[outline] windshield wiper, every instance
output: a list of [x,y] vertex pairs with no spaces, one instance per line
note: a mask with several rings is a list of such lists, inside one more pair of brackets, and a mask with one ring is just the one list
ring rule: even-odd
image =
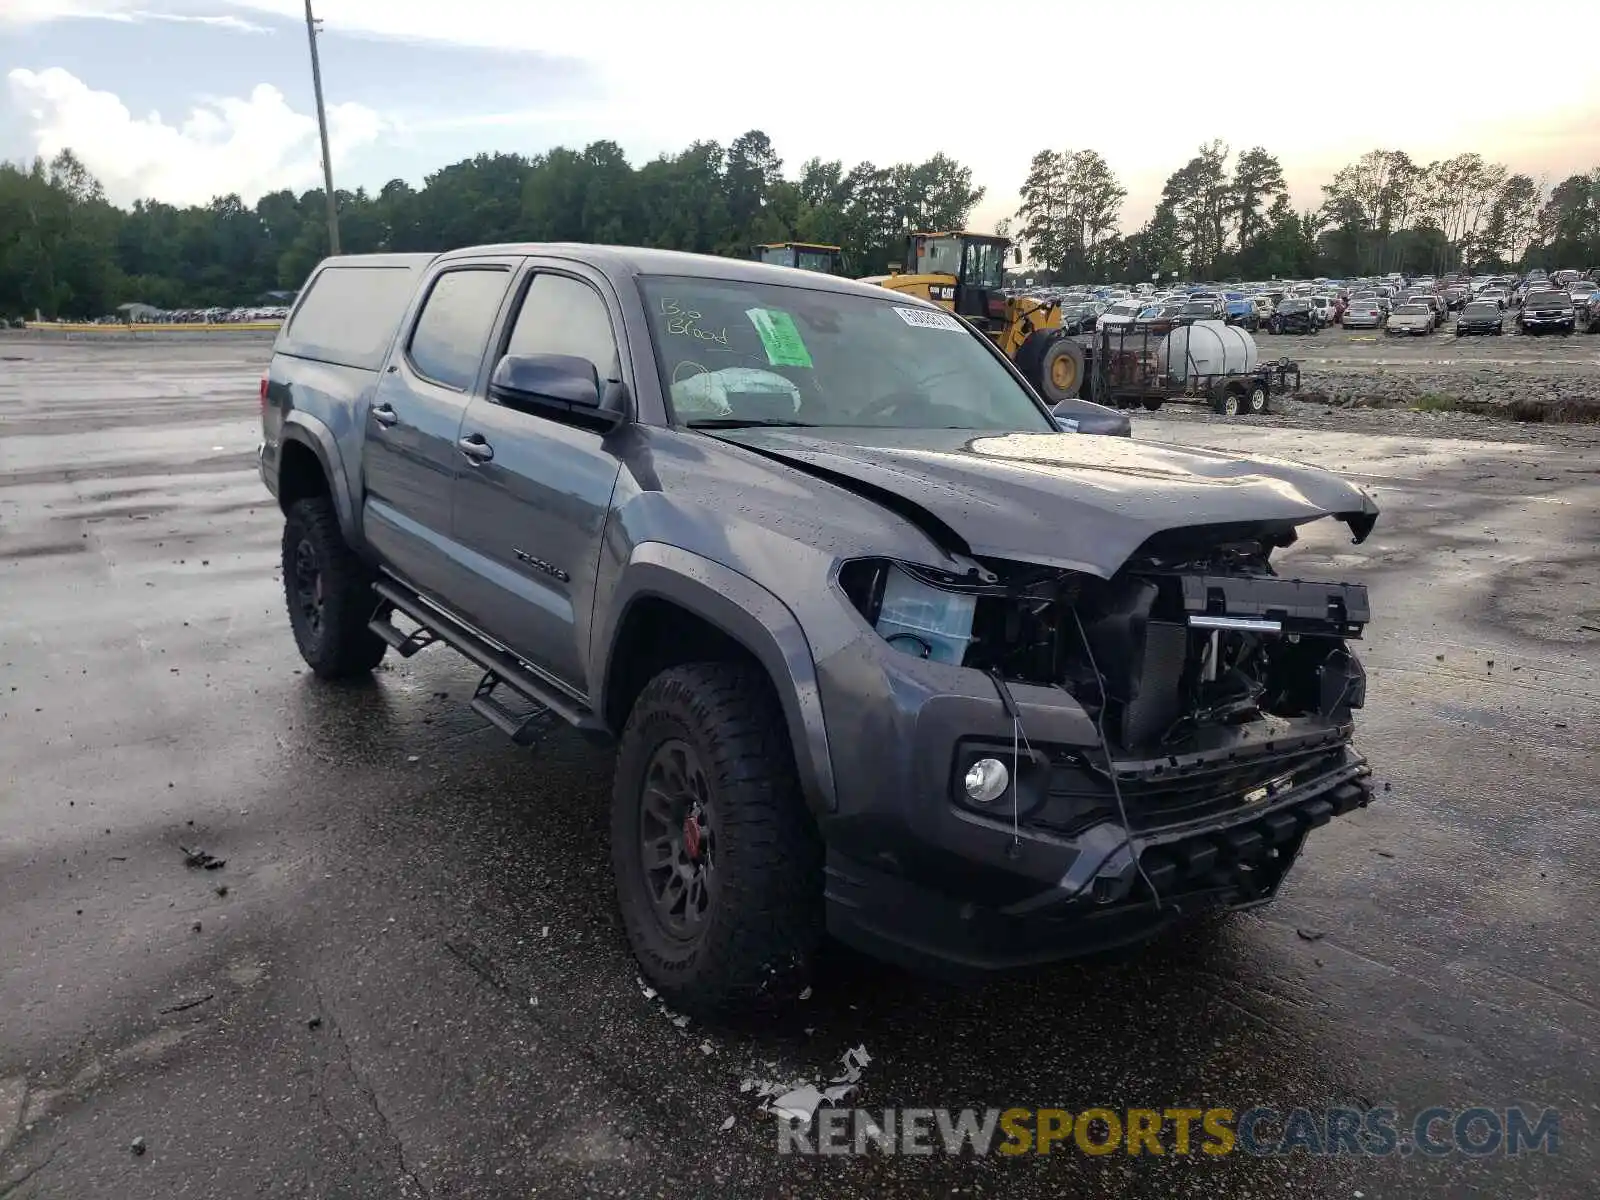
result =
[[718,417],[690,420],[685,423],[687,427],[698,429],[737,429],[757,427],[814,427],[812,423],[788,419],[743,418],[733,417]]

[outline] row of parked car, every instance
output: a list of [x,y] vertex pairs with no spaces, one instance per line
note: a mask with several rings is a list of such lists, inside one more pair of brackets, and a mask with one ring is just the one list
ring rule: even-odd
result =
[[1581,327],[1589,332],[1600,332],[1600,282],[1582,277],[1576,272],[1561,272],[1556,279],[1542,272],[1530,272],[1527,277],[1483,276],[1442,284],[1420,283],[1393,295],[1375,291],[1352,297],[1342,322],[1348,328],[1384,328],[1389,335],[1425,335],[1443,327],[1451,313],[1455,312],[1455,336],[1504,335],[1509,323],[1517,332],[1527,334],[1554,332],[1571,334]]
[[1162,333],[1197,320],[1221,320],[1253,332],[1314,333],[1334,323],[1350,329],[1382,329],[1391,334],[1429,334],[1442,327],[1457,313],[1456,334],[1504,333],[1508,319],[1519,332],[1600,330],[1600,271],[1533,271],[1522,277],[1494,275],[1407,278],[1398,274],[1348,281],[1325,279],[1233,285],[1185,285],[1157,293],[1150,283],[1131,288],[1034,288],[1027,293],[1058,303],[1068,333],[1085,334],[1117,331]]
[[133,324],[219,324],[246,323],[287,319],[288,307],[278,306],[256,307],[159,310],[135,316]]

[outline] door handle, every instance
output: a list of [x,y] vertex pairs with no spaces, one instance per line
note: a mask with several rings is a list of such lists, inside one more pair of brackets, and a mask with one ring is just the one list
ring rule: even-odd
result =
[[395,425],[398,421],[398,415],[388,402],[374,407],[370,411],[372,417],[381,425],[388,427]]
[[492,446],[484,439],[483,435],[475,433],[459,438],[457,444],[462,454],[475,464],[479,464],[491,461],[494,455]]

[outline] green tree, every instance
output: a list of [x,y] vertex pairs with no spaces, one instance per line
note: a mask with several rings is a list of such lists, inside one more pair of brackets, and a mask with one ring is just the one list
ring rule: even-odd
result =
[[1069,155],[1045,148],[1035,155],[1019,192],[1021,203],[1016,213],[1020,238],[1030,259],[1037,265],[1053,272],[1061,271],[1068,255],[1071,218],[1068,191]]
[[1523,174],[1512,174],[1500,188],[1491,206],[1480,243],[1483,262],[1500,269],[1519,265],[1538,231],[1538,217],[1540,189],[1531,177]]
[[1226,249],[1235,214],[1234,194],[1227,169],[1228,147],[1219,140],[1201,145],[1198,155],[1167,178],[1159,206],[1170,214],[1177,230],[1189,275],[1199,279],[1214,277]]
[[1072,155],[1067,167],[1068,203],[1070,227],[1070,253],[1076,261],[1070,265],[1086,275],[1099,271],[1103,242],[1115,232],[1122,204],[1127,194],[1104,159],[1095,150],[1082,150]]
[[1323,216],[1330,227],[1329,244],[1338,248],[1338,258],[1329,266],[1342,273],[1370,273],[1394,269],[1391,237],[1408,229],[1418,214],[1420,171],[1404,151],[1373,150],[1339,170],[1324,188]]
[[1235,163],[1232,181],[1235,223],[1241,252],[1271,227],[1267,210],[1288,192],[1280,161],[1263,147],[1257,146],[1241,153]]
[[1530,260],[1549,269],[1576,263],[1582,265],[1600,263],[1600,168],[1587,174],[1573,174],[1553,188],[1549,199],[1540,209],[1537,220],[1537,247]]
[[728,148],[723,179],[731,222],[730,239],[721,249],[726,253],[743,254],[754,244],[757,223],[774,185],[781,180],[782,163],[766,134],[758,130],[751,130],[734,139]]

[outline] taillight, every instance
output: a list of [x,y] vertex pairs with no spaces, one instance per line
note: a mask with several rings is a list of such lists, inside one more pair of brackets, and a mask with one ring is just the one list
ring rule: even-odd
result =
[[269,383],[267,375],[263,375],[259,383],[259,401],[261,413],[264,417],[267,408]]

